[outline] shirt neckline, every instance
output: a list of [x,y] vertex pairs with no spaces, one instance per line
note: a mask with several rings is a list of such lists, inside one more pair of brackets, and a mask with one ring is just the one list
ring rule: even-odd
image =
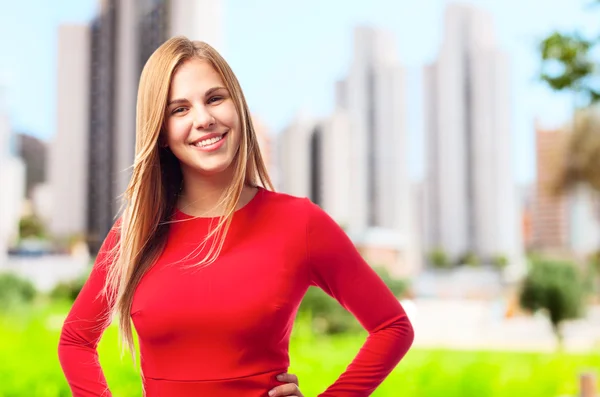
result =
[[[240,215],[250,211],[259,203],[267,191],[266,189],[260,186],[257,186],[258,190],[254,196],[242,207],[234,211],[234,216]],[[182,211],[176,207],[174,211],[174,220],[199,220],[212,221],[217,220],[221,218],[220,216],[207,217],[199,216],[194,216],[186,213]]]

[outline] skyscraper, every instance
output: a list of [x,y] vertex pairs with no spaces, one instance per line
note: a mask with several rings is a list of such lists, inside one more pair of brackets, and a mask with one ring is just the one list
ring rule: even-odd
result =
[[22,205],[25,197],[25,167],[23,161],[14,155],[11,143],[11,129],[7,111],[4,105],[4,93],[0,84],[0,185],[2,189],[0,196],[0,270],[5,263],[7,258],[7,248],[10,240],[18,237],[18,228]]
[[336,108],[330,116],[317,120],[299,116],[280,136],[281,187],[283,191],[295,195],[308,197],[322,208],[345,229],[367,261],[375,265],[385,266],[396,275],[414,274],[420,267],[416,221],[416,214],[411,209],[412,190],[409,182],[405,126],[404,71],[396,60],[393,39],[388,33],[368,27],[358,27],[354,33],[354,56],[347,78],[336,83]]
[[46,182],[47,156],[47,143],[39,138],[26,134],[18,134],[17,137],[18,155],[22,158],[26,166],[26,194],[28,198],[31,198],[34,188],[38,185]]
[[89,55],[90,31],[86,25],[61,25],[58,32],[57,120],[56,133],[52,140],[49,156],[49,181],[52,193],[52,215],[49,227],[53,234],[63,238],[82,233],[86,230],[86,219],[88,188],[87,161],[89,155],[88,138],[89,92],[89,80],[90,62]]
[[281,176],[277,184],[279,189],[289,194],[304,197],[311,197],[311,177],[313,174],[311,163],[312,138],[318,125],[317,121],[307,115],[300,113],[286,129],[279,134],[278,139],[278,166]]
[[517,193],[512,173],[510,135],[511,125],[508,58],[495,44],[491,15],[469,5],[455,4],[447,7],[445,15],[444,38],[437,61],[425,69],[427,152],[427,214],[425,243],[428,249],[442,248],[453,258],[472,252],[484,258],[502,255],[518,260],[522,251],[517,206]]
[[537,174],[533,207],[532,226],[532,244],[537,249],[565,249],[568,244],[568,203],[567,196],[563,194],[557,194],[552,190],[563,160],[569,134],[563,129],[544,129],[536,124],[536,174]]
[[88,190],[85,232],[92,251],[96,253],[114,220],[116,196],[114,184],[115,132],[114,128],[115,98],[114,90],[116,69],[115,65],[116,27],[117,11],[113,0],[104,1],[98,16],[91,22],[91,43],[89,51],[91,60],[89,100],[90,102],[88,145],[90,149],[88,159],[88,178],[87,182]]
[[265,123],[255,114],[251,114],[252,121],[259,146],[263,160],[273,182],[274,184],[274,175],[272,175],[274,171],[273,166],[273,162],[274,148],[272,144],[272,138],[270,134],[269,130]]
[[598,249],[598,243],[600,236],[599,202],[597,196],[590,187],[582,183],[569,191],[561,192],[555,189],[557,178],[562,171],[568,158],[567,154],[572,134],[572,126],[568,125],[559,128],[547,129],[536,124],[536,169],[537,173],[533,212],[533,248],[546,252],[562,254],[588,255]]
[[406,233],[410,233],[410,190],[409,185],[405,123],[406,116],[404,86],[404,71],[397,60],[393,37],[389,33],[368,27],[357,27],[354,33],[354,54],[349,73],[346,79],[337,84],[337,108],[345,111],[349,121],[348,139],[350,148],[350,168],[353,190],[348,228],[360,233],[370,227],[381,227],[397,230]]
[[297,196],[310,198],[312,202],[320,206],[334,218],[340,224],[348,226],[350,219],[350,207],[354,192],[353,188],[350,184],[350,148],[348,138],[348,120],[345,112],[338,110],[328,117],[318,119],[312,118],[304,114],[299,114],[291,125],[279,135],[278,140],[279,146],[277,152],[279,156],[278,161],[281,177],[278,184],[278,188],[287,193]]

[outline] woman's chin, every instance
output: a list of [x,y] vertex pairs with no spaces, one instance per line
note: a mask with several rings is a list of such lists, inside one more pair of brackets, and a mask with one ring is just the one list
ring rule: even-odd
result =
[[198,175],[205,177],[213,177],[218,176],[223,174],[227,174],[230,169],[232,162],[215,162],[211,164],[196,164],[191,171]]

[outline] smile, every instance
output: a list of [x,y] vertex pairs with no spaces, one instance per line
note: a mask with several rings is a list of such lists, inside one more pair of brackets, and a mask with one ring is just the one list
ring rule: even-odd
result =
[[191,144],[191,146],[204,150],[215,150],[219,148],[223,143],[224,139],[227,135],[229,130],[221,135],[199,140]]

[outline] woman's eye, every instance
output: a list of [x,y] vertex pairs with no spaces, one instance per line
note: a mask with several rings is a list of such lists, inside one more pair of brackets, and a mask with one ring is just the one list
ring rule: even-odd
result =
[[175,109],[172,111],[172,115],[173,114],[179,113],[185,110],[185,108],[181,107],[179,107]]
[[208,103],[214,103],[222,100],[224,98],[220,96],[214,96],[212,97],[208,100]]

